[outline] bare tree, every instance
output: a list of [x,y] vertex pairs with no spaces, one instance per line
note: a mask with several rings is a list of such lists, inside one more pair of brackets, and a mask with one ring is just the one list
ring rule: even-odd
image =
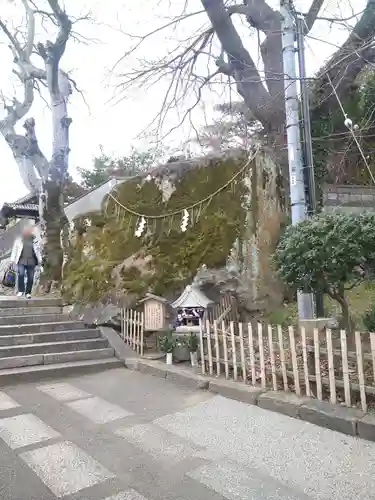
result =
[[[14,96],[10,101],[3,97],[5,116],[0,122],[0,131],[11,150],[20,172],[23,181],[28,189],[39,196],[41,204],[42,220],[45,224],[44,246],[45,258],[45,275],[48,280],[60,280],[63,258],[60,235],[65,219],[63,197],[63,188],[68,177],[69,131],[71,120],[68,115],[68,99],[72,92],[72,84],[68,74],[60,68],[60,63],[65,51],[67,43],[72,34],[72,21],[57,0],[47,0],[50,11],[39,10],[37,2],[30,0],[21,0],[25,13],[23,27],[16,29],[0,18],[0,29],[6,38],[13,55],[14,72],[23,90],[22,100]],[[48,160],[39,147],[36,132],[36,124],[34,118],[27,118],[23,125],[25,131],[24,135],[17,133],[16,126],[29,112],[33,106],[36,90],[46,88],[48,102],[52,116],[52,158]],[[36,42],[36,21],[39,17],[55,28],[57,32],[54,41],[48,40],[45,44]],[[34,61],[38,58],[41,63],[39,67]]]
[[212,121],[201,128],[193,139],[188,141],[187,145],[191,143],[198,146],[205,152],[218,153],[230,149],[237,148],[248,149],[254,144],[254,140],[263,135],[263,130],[260,123],[253,120],[251,114],[243,101],[232,101],[215,105],[214,108],[216,115]]
[[[142,58],[140,68],[133,71],[126,70],[122,73],[120,89],[125,93],[134,85],[148,86],[164,78],[168,81],[168,88],[163,103],[163,108],[157,118],[157,126],[161,124],[169,110],[178,106],[186,106],[181,121],[188,119],[193,108],[198,105],[205,87],[216,82],[230,82],[242,98],[251,116],[250,120],[261,124],[270,144],[276,146],[278,151],[284,150],[285,123],[281,28],[281,13],[270,7],[266,0],[201,0],[202,10],[195,12],[189,10],[190,1],[186,0],[181,14],[151,32],[131,38],[137,42],[125,55],[122,64],[130,54],[134,56],[144,42],[160,32],[205,15],[207,20],[190,38],[179,41],[178,45],[156,60],[148,61]],[[359,71],[375,59],[375,1],[369,0],[363,12],[355,12],[347,19],[319,18],[325,0],[311,0],[310,10],[304,13],[306,34],[310,31],[318,18],[328,22],[355,23],[345,43],[336,52],[317,77],[313,86],[320,96],[319,105],[337,106],[328,80],[324,76],[329,74],[339,97],[344,97]],[[258,34],[259,51],[262,64],[256,62],[246,47],[249,27]],[[244,36],[235,19],[238,15],[245,24]],[[189,92],[195,96],[192,104],[186,104],[186,97]],[[284,161],[284,174],[287,179],[287,167]],[[208,70],[202,75],[202,68]]]

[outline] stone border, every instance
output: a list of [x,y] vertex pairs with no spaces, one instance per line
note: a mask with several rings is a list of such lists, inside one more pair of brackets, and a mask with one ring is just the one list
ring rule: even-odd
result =
[[322,427],[353,436],[357,436],[366,440],[375,441],[375,415],[366,414],[359,410],[316,400],[305,397],[298,397],[294,393],[274,392],[266,392],[259,388],[228,380],[204,377],[185,368],[174,365],[170,366],[160,361],[148,360],[133,357],[125,359],[125,366],[129,369],[155,376],[195,389],[206,390],[222,396],[249,404],[256,405],[264,409],[280,413],[295,418],[303,420]]

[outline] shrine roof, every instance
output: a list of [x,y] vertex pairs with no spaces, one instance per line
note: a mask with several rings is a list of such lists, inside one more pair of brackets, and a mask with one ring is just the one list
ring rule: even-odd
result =
[[139,300],[138,304],[139,303],[143,303],[149,300],[154,300],[161,303],[167,303],[168,301],[168,300],[160,296],[155,295],[151,293],[147,293],[143,299]]
[[200,289],[196,284],[188,285],[178,299],[175,300],[171,305],[172,308],[192,308],[199,307],[206,308],[213,303]]

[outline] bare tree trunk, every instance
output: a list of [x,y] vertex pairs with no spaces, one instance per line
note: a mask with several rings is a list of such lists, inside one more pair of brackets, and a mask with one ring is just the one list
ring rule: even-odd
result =
[[63,220],[65,216],[63,206],[63,202],[60,184],[52,181],[47,181],[45,184],[45,188],[47,196],[45,213],[44,217],[46,226],[45,245],[44,249],[46,261],[44,272],[42,276],[42,281],[44,284],[49,281],[60,281],[63,261],[63,254],[61,244],[61,229]]
[[[46,204],[44,215],[46,228],[44,254],[47,264],[43,281],[61,281],[63,261],[63,250],[61,242],[61,234],[65,221],[63,190],[67,178],[68,168],[69,144],[69,127],[72,120],[68,117],[67,106],[68,98],[71,92],[70,84],[66,75],[60,70],[56,89],[58,91],[51,92],[52,102],[53,138],[53,149],[48,178],[44,185],[44,190],[46,194]],[[47,82],[49,77],[47,64]]]
[[343,324],[348,333],[352,333],[352,322],[349,307],[349,305],[345,296],[341,296],[343,297],[337,297],[336,299],[339,303],[341,307]]
[[[25,11],[25,20],[27,31],[27,44],[20,43],[17,35],[12,33],[5,22],[0,19],[0,29],[9,41],[15,64],[14,72],[23,84],[24,94],[22,103],[15,98],[10,103],[4,102],[6,117],[0,121],[0,131],[11,149],[24,183],[31,193],[40,195],[40,208],[42,232],[44,243],[44,252],[45,272],[42,276],[42,281],[61,281],[63,254],[61,243],[61,231],[66,219],[64,212],[63,189],[67,178],[69,150],[69,126],[71,121],[67,113],[67,103],[72,90],[68,76],[60,68],[60,62],[72,29],[72,22],[57,0],[47,0],[51,13],[38,11],[33,3],[26,0],[22,0]],[[34,88],[38,80],[47,82],[52,115],[53,145],[51,162],[47,160],[39,148],[35,130],[35,120],[31,117],[25,121],[24,127],[26,131],[24,136],[15,133],[15,125],[30,111],[34,98]],[[35,43],[35,15],[41,15],[50,19],[57,30],[57,35],[53,42],[48,40],[44,43]],[[44,69],[37,68],[31,60],[31,55],[38,55],[44,60]]]

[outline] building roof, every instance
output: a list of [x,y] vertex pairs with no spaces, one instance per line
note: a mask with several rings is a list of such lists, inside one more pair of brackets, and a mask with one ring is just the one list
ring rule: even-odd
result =
[[101,212],[103,208],[103,202],[111,191],[119,184],[125,182],[131,178],[124,178],[112,177],[98,186],[95,187],[77,198],[64,208],[66,216],[70,222],[79,217],[98,212]]
[[155,295],[151,293],[147,293],[143,299],[139,300],[139,303],[143,303],[149,300],[154,300],[161,303],[165,303],[164,304],[168,302],[168,300],[162,297]]
[[188,285],[178,299],[171,304],[171,308],[194,308],[199,307],[206,308],[213,303],[200,289],[196,284]]

